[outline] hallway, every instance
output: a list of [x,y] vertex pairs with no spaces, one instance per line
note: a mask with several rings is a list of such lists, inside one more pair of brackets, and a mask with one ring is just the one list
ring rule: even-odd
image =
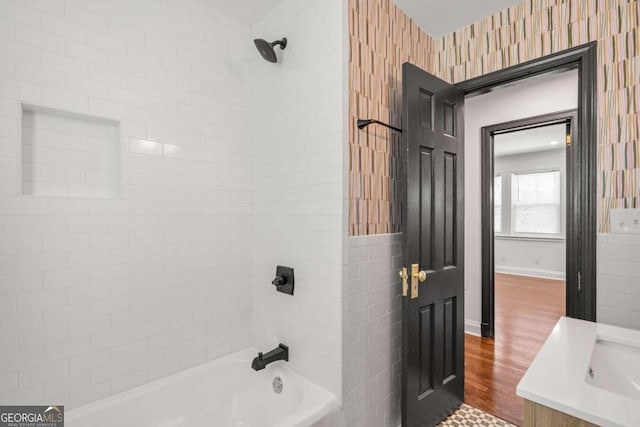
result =
[[495,279],[495,319],[496,335],[495,339],[482,338],[465,334],[465,403],[483,410],[517,425],[523,425],[524,401],[515,394],[517,384],[558,320],[565,312],[565,283],[562,281],[503,274],[496,274]]

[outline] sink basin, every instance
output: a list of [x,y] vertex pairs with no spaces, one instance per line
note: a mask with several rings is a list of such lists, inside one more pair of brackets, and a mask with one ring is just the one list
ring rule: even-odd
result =
[[640,346],[629,345],[605,339],[597,339],[595,342],[589,365],[589,370],[586,376],[586,382],[592,385],[609,391],[617,394],[640,400]]

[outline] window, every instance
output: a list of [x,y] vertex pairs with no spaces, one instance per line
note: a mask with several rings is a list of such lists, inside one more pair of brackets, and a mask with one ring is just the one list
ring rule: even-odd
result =
[[502,176],[496,176],[494,179],[494,230],[497,234],[502,232]]
[[518,233],[551,234],[560,234],[561,205],[560,186],[560,171],[550,171],[548,172],[526,173],[516,173],[511,175],[512,185],[512,223],[513,232]]

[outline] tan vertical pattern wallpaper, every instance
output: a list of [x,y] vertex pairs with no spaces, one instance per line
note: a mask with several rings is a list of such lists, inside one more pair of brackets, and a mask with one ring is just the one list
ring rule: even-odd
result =
[[434,41],[389,0],[349,0],[350,56],[349,78],[350,82],[350,161],[349,184],[350,192],[349,235],[367,235],[399,232],[401,224],[401,205],[399,201],[398,160],[398,150],[400,142],[400,134],[374,124],[363,130],[357,130],[356,118],[373,118],[401,128],[402,98],[402,63],[409,61],[425,69],[431,69],[433,56],[431,50]]
[[[432,60],[426,60],[427,66],[417,65],[447,81],[458,82],[592,41],[598,41],[598,140],[599,148],[598,165],[599,231],[608,232],[608,213],[610,208],[640,207],[640,2],[620,0],[526,0],[526,1],[431,42],[433,46],[423,48],[432,54]],[[398,225],[391,222],[362,226],[361,216],[351,215],[350,231],[351,235],[396,231]],[[351,31],[352,65],[353,69],[353,47],[356,43],[361,50],[369,45],[357,42],[362,33]],[[351,24],[361,26],[362,15],[353,12],[358,2],[352,2],[350,13],[355,20]],[[392,217],[381,214],[367,217],[370,221],[386,221]],[[361,202],[361,195],[352,189],[351,204]],[[377,193],[366,200],[377,207]],[[351,86],[351,98],[357,96],[357,86]],[[400,11],[394,16],[403,22],[407,20]],[[351,134],[351,145],[358,144],[357,135]],[[375,50],[370,49],[367,53],[360,51],[359,55],[375,54]],[[401,209],[394,205],[389,207],[390,212]],[[398,102],[398,110],[392,111],[391,115],[400,111],[402,105]],[[388,181],[393,182],[397,177],[390,175]],[[381,91],[391,91],[392,87],[388,86]],[[392,53],[390,57],[397,57],[398,53]],[[352,176],[354,158],[352,153]],[[428,35],[423,40],[428,43]]]
[[640,161],[638,157],[640,145],[639,121],[640,117],[640,3],[636,1],[612,0],[529,0],[434,41],[435,65],[432,71],[440,77],[451,82],[458,82],[592,41],[598,41],[598,98],[598,142],[599,146],[598,165],[599,231],[608,232],[608,213],[610,208],[638,207],[640,194]]

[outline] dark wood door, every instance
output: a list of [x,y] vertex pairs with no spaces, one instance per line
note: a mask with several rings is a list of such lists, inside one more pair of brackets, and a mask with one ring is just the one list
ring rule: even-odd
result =
[[435,425],[460,406],[464,397],[464,259],[463,164],[464,92],[410,64],[403,64],[403,142],[406,149],[405,188],[406,203],[404,228],[407,292],[407,296],[403,296],[403,328],[402,425],[406,427]]

